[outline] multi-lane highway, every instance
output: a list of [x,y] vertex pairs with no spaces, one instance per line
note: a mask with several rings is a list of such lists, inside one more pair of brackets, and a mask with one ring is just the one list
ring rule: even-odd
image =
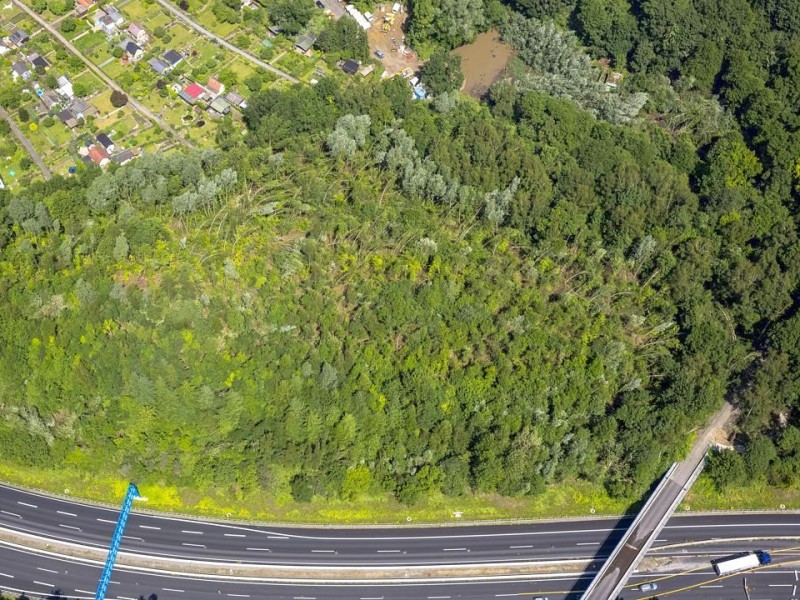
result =
[[[357,585],[305,584],[225,580],[135,572],[122,567],[116,570],[107,596],[110,600],[135,600],[141,598],[153,600],[234,600],[243,598],[281,600],[490,600],[496,598],[529,598],[542,595],[552,600],[575,599],[589,580],[589,576],[572,574],[554,575],[547,578],[525,578],[495,581],[391,584],[372,583]],[[657,582],[659,598],[732,600],[745,599],[743,585],[745,576],[753,600],[790,600],[797,597],[799,555],[786,553],[774,568],[719,579],[708,565],[691,572],[669,572],[656,575],[635,574],[621,596],[625,600],[652,598],[649,594],[640,593],[634,587],[646,582]],[[72,559],[46,556],[21,550],[11,550],[0,543],[0,590],[49,596],[57,594],[69,598],[93,598],[95,584],[100,574],[100,565],[85,564]]]
[[[525,561],[555,561],[576,559],[603,560],[623,532],[628,522],[609,519],[440,528],[312,529],[296,527],[255,527],[136,513],[131,514],[121,551],[134,554],[220,562],[307,566],[367,566],[394,567],[415,565],[498,564]],[[214,596],[273,598],[437,598],[491,598],[505,594],[545,595],[554,600],[582,588],[588,582],[571,574],[546,581],[532,581],[530,577],[509,581],[394,585],[366,584],[362,586],[282,584],[232,581],[216,582],[184,576],[147,573],[117,567],[108,598],[136,598],[154,593],[161,599]],[[106,548],[117,516],[114,510],[42,495],[0,486],[0,528],[98,548]],[[761,514],[722,514],[672,517],[649,554],[689,556],[710,551],[689,546],[671,550],[671,545],[708,540],[719,540],[710,550],[720,555],[741,549],[760,547],[764,543],[726,540],[800,537],[800,519],[795,513]],[[97,581],[100,566],[61,557],[46,557],[18,548],[0,545],[0,589],[45,593],[60,588],[67,597],[88,596]],[[714,578],[706,559],[701,560],[704,571],[672,577],[671,582],[689,585]],[[676,597],[721,598],[718,587],[693,587]],[[770,547],[793,547],[791,540],[772,541]],[[776,593],[758,598],[793,598]],[[789,568],[779,560],[774,572]],[[754,573],[754,581],[770,577]],[[785,553],[786,560],[798,557]],[[709,586],[732,584],[713,582]]]

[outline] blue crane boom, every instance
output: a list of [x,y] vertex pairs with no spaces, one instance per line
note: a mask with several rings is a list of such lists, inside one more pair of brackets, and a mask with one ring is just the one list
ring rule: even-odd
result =
[[132,482],[128,487],[113,535],[111,543],[104,567],[100,577],[95,597],[95,600],[105,600],[105,596],[117,555],[122,539],[124,531],[132,505],[133,500],[140,497],[137,487]]

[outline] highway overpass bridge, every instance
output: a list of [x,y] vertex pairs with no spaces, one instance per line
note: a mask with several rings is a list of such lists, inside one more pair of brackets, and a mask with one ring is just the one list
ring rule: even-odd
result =
[[623,587],[703,469],[707,450],[712,441],[714,432],[728,421],[732,413],[732,407],[727,403],[713,418],[707,428],[698,435],[688,456],[684,461],[673,464],[662,478],[660,482],[581,597],[581,600],[615,600],[619,595]]

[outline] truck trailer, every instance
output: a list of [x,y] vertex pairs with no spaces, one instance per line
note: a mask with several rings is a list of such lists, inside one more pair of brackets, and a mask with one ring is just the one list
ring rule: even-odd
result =
[[760,550],[755,552],[747,552],[738,554],[712,561],[712,565],[717,575],[725,575],[740,571],[747,570],[762,565],[767,565],[771,563],[771,556],[766,552]]

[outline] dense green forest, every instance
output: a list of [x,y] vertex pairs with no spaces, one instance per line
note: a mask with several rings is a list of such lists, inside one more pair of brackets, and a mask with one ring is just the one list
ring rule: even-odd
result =
[[[413,102],[403,80],[336,82],[264,92],[250,100],[244,136],[232,122],[220,128],[216,150],[142,158],[104,173],[92,168],[0,197],[0,457],[21,465],[49,465],[246,494],[288,486],[296,500],[390,492],[406,504],[432,493],[536,494],[549,484],[576,477],[603,483],[614,497],[636,498],[682,450],[690,432],[727,397],[742,407],[743,457],[730,452],[712,459],[712,474],[720,487],[756,476],[787,486],[800,481],[798,403],[800,243],[797,234],[797,58],[789,5],[640,2],[461,2],[421,0],[412,3],[409,35],[433,52],[469,40],[475,32],[495,24],[517,51],[513,80],[497,83],[484,103],[444,90],[431,102]],[[628,75],[618,91],[598,86],[586,51],[609,58]],[[444,27],[455,4],[475,6],[461,29]]]
[[[800,361],[800,245],[798,241],[798,190],[800,186],[800,62],[800,2],[679,0],[666,2],[651,0],[471,0],[471,16],[463,20],[458,3],[447,0],[412,0],[410,34],[424,49],[451,48],[492,25],[518,50],[513,81],[497,84],[489,95],[493,113],[509,120],[524,137],[530,124],[524,109],[526,90],[536,90],[571,101],[598,118],[617,123],[628,122],[640,132],[646,123],[660,126],[649,138],[658,146],[668,141],[672,149],[660,154],[687,177],[701,220],[685,221],[681,237],[655,234],[671,223],[651,214],[651,207],[641,207],[651,220],[644,233],[654,238],[653,254],[677,262],[679,270],[692,271],[692,286],[677,286],[664,268],[659,271],[681,311],[700,303],[708,307],[704,327],[727,327],[728,339],[706,340],[725,367],[719,383],[741,411],[739,442],[746,447],[744,455],[728,453],[712,457],[710,473],[720,488],[756,477],[782,486],[800,482],[800,383],[796,372]],[[601,87],[601,69],[587,57],[605,60],[626,76],[621,86],[609,93]],[[550,129],[546,136],[540,122],[533,124],[546,149],[570,139],[569,128]],[[691,334],[679,318],[683,347]],[[635,192],[636,186],[629,186],[617,201]],[[460,23],[460,29],[438,25]],[[567,193],[573,204],[578,196]],[[611,240],[604,235],[605,249]]]

